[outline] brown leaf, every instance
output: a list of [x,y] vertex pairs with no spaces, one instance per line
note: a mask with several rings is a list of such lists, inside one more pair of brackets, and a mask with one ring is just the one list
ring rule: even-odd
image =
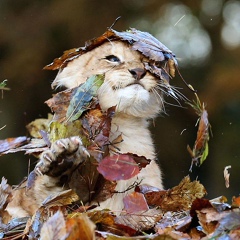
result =
[[237,197],[233,196],[232,201],[232,206],[235,207],[240,207],[240,196]]
[[131,156],[130,156],[126,154],[117,154],[119,155],[108,156],[106,157],[99,163],[98,170],[106,179],[111,181],[120,180],[125,180],[129,179],[133,177],[139,173],[139,169],[138,165]]
[[95,229],[96,227],[94,223],[89,219],[87,215],[83,214],[81,214],[76,217],[68,218],[66,221],[67,236],[66,240],[73,240],[77,239],[86,240],[94,240],[95,238]]
[[62,91],[56,94],[50,99],[45,102],[51,109],[55,114],[54,115],[53,120],[56,121],[62,122],[66,119],[66,115],[69,104],[72,97],[75,93],[77,89],[78,88],[74,88],[72,89],[68,89],[64,91]]
[[191,182],[189,176],[187,176],[182,180],[178,186],[172,188],[172,189],[165,191],[152,192],[146,193],[144,194],[149,205],[155,205],[160,206],[161,209],[165,211],[178,211],[189,210],[191,207],[193,201],[197,198],[202,198],[206,193],[204,186],[197,181],[195,181]]
[[42,206],[49,208],[54,206],[65,206],[70,204],[78,200],[79,198],[77,194],[71,189],[69,189],[53,195],[51,195],[44,200],[42,204]]
[[65,222],[64,217],[61,211],[58,211],[46,221],[43,225],[41,229],[41,234],[40,232],[41,239],[48,240],[64,240],[66,236],[66,226]]
[[12,150],[17,148],[27,143],[30,139],[24,136],[20,137],[12,138],[8,138],[4,140],[0,140],[0,155],[8,150]]
[[124,197],[123,200],[124,206],[124,210],[128,213],[135,213],[139,212],[146,211],[149,209],[145,198],[143,194],[136,192],[132,192]]

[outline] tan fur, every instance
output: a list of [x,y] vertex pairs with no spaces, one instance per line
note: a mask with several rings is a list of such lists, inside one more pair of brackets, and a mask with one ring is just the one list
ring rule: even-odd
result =
[[[88,52],[68,63],[67,67],[60,71],[53,83],[53,86],[64,86],[68,88],[73,88],[84,82],[89,77],[94,74],[105,73],[105,80],[98,92],[98,96],[101,107],[104,111],[113,106],[116,106],[116,113],[113,118],[110,136],[110,141],[114,141],[121,133],[123,141],[117,144],[120,153],[133,153],[147,158],[152,160],[150,164],[145,168],[135,177],[129,180],[122,180],[118,182],[115,190],[119,192],[127,192],[114,194],[112,198],[100,203],[100,208],[108,208],[114,211],[119,211],[123,209],[123,197],[132,191],[126,191],[135,181],[150,185],[155,187],[162,188],[161,172],[156,161],[155,151],[151,135],[148,129],[149,120],[155,117],[162,109],[162,93],[157,90],[157,85],[159,80],[148,72],[142,79],[136,80],[129,70],[139,68],[144,69],[143,61],[150,61],[142,56],[139,52],[132,50],[126,43],[113,41],[105,43],[89,52]],[[42,200],[50,194],[62,190],[54,185],[54,180],[46,176],[42,176],[37,180],[35,188],[31,190],[33,198],[25,195],[17,193],[16,197],[24,198],[25,203],[17,209],[17,199],[9,205],[8,209],[12,216],[20,216],[32,214],[32,212],[22,210],[32,204],[39,205]],[[110,55],[117,56],[121,62],[111,62],[105,58]],[[53,186],[46,188],[46,181]],[[110,153],[115,155],[115,152]]]

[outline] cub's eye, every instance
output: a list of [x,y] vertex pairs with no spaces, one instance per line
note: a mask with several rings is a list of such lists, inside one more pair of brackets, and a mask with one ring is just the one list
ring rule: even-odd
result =
[[117,56],[113,55],[108,55],[110,56],[106,56],[105,59],[111,62],[118,63],[122,62],[121,61]]

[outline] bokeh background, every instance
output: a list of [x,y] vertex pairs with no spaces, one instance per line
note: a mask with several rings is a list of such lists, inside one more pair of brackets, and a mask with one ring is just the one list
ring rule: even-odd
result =
[[[186,149],[187,144],[193,146],[196,136],[196,125],[197,117],[193,111],[183,103],[181,107],[166,105],[167,114],[163,114],[154,123],[152,130],[160,163],[164,173],[164,181],[166,188],[174,187],[185,176],[189,174],[192,179],[198,179],[205,185],[209,198],[225,195],[231,200],[232,195],[238,196],[240,191],[240,81],[240,1],[234,0],[225,1],[221,0],[176,1],[166,0],[120,0],[116,1],[108,0],[67,0],[0,0],[0,82],[7,78],[11,91],[5,92],[0,102],[0,127],[7,125],[0,132],[0,139],[19,136],[28,134],[24,126],[36,118],[46,117],[49,110],[44,101],[51,97],[52,92],[50,85],[57,72],[43,71],[42,68],[56,57],[60,57],[63,51],[75,47],[83,46],[85,41],[102,34],[114,21],[118,16],[122,17],[115,27],[118,31],[133,27],[149,32],[155,36],[175,53],[178,58],[180,70],[186,81],[196,88],[200,98],[207,106],[213,134],[209,144],[210,149],[208,158],[200,168],[194,167],[193,172],[189,173],[191,159]],[[5,176],[11,184],[16,184],[27,174],[29,157],[19,153],[0,157],[0,176]],[[181,92],[191,99],[195,97],[181,81],[179,76],[172,80],[172,85],[181,88]],[[226,188],[224,183],[223,172],[224,167],[229,165],[233,166],[230,170],[230,188]],[[32,159],[31,164],[36,160]]]

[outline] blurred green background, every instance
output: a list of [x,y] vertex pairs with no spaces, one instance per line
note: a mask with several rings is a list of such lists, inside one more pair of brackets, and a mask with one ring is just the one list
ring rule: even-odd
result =
[[[189,173],[191,159],[186,149],[187,144],[193,146],[196,136],[197,129],[195,125],[197,118],[193,110],[183,104],[183,108],[170,105],[166,105],[167,114],[160,116],[155,122],[152,130],[161,167],[164,173],[164,181],[166,188],[174,187],[185,176],[189,174],[194,179],[199,179],[206,187],[209,199],[223,194],[230,199],[233,195],[238,196],[240,191],[240,92],[240,1],[233,0],[225,1],[221,0],[183,1],[157,0],[120,0],[116,1],[108,0],[67,0],[0,0],[0,82],[6,78],[11,91],[4,93],[4,97],[0,101],[0,127],[7,125],[0,133],[0,139],[19,136],[27,134],[25,125],[36,118],[46,117],[49,110],[44,101],[51,97],[52,92],[50,85],[57,72],[42,71],[43,67],[57,57],[61,56],[63,51],[74,47],[83,46],[85,41],[102,34],[114,21],[118,16],[122,17],[115,27],[118,31],[133,27],[149,32],[155,36],[176,54],[179,62],[180,70],[186,81],[197,89],[200,99],[206,104],[213,133],[209,146],[210,150],[208,158],[200,168],[194,167],[193,173]],[[29,157],[20,153],[0,157],[0,176],[5,176],[11,184],[16,184],[27,174]],[[190,100],[195,96],[188,90],[179,77],[172,79],[172,85],[179,87]],[[224,183],[223,172],[224,167],[229,165],[233,166],[230,170],[230,188],[226,188]]]

